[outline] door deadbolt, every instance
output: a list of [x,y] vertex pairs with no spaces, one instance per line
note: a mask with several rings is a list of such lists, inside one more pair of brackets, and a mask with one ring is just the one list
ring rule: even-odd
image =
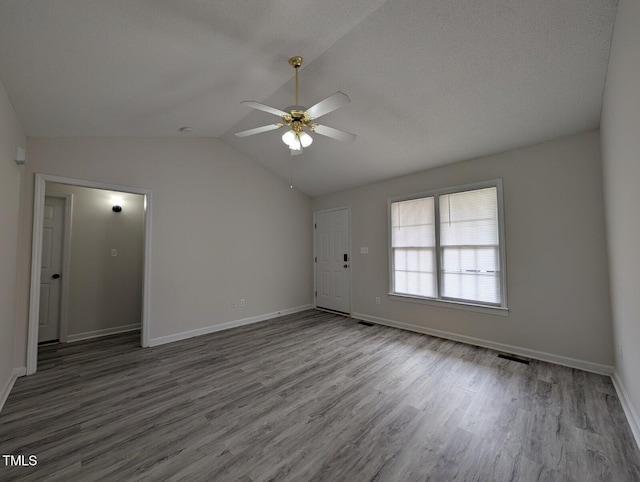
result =
[[60,278],[60,274],[57,273],[52,275],[52,279],[58,279]]

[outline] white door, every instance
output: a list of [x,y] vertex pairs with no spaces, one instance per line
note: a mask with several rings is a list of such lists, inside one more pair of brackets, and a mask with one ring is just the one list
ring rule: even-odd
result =
[[316,213],[315,220],[315,233],[316,241],[315,245],[316,289],[316,307],[349,314],[350,310],[350,263],[349,240],[349,209],[336,210]]
[[43,232],[39,315],[38,342],[45,342],[59,339],[60,329],[61,283],[61,275],[65,208],[65,198],[45,197]]

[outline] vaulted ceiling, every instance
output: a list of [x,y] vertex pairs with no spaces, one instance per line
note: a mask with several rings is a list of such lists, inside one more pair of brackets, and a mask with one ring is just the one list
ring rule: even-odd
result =
[[[310,0],[284,1],[216,0],[0,0],[0,78],[29,137],[220,137],[287,181],[293,161],[295,187],[312,196],[598,128],[616,6],[616,0],[489,0],[480,2],[465,0]],[[357,134],[355,143],[344,143],[314,135],[314,143],[302,155],[292,157],[280,138],[282,131],[272,131],[245,138],[234,137],[233,132],[279,121],[276,117],[241,106],[241,100],[255,100],[282,109],[294,103],[294,72],[287,61],[294,54],[305,57],[300,73],[300,103],[307,107],[339,90],[350,95],[351,104],[324,117],[321,123]],[[191,126],[192,133],[180,133],[182,126]]]

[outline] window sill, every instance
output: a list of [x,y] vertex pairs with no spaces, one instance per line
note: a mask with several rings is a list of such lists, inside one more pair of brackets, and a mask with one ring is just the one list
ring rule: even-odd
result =
[[509,309],[505,307],[497,307],[445,300],[430,299],[411,296],[412,295],[403,295],[395,293],[388,293],[388,298],[394,301],[415,303],[441,307],[488,314],[499,316],[509,316]]

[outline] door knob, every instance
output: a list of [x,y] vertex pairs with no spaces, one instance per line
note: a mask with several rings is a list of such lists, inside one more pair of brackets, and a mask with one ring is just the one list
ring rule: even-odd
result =
[[346,264],[344,264],[344,268],[348,268],[348,265]]
[[56,273],[52,275],[52,279],[58,279],[60,278],[60,274]]

